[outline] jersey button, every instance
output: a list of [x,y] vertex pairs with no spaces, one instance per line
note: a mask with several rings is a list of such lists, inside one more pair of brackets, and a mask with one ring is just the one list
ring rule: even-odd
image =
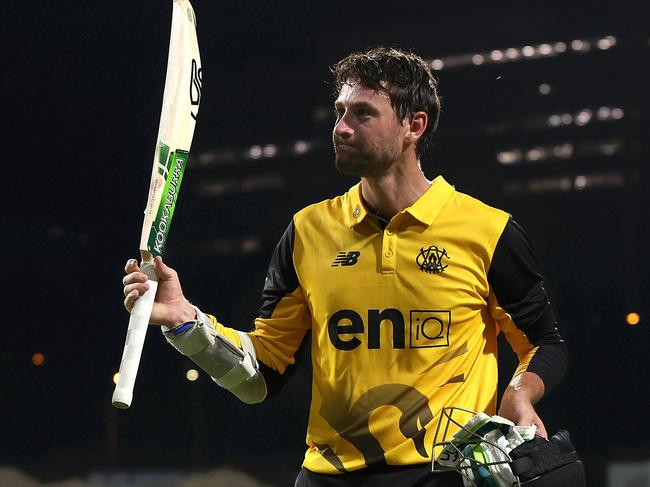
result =
[[393,232],[388,230],[387,229],[386,233],[388,236],[392,236],[393,234]]
[[392,257],[393,253],[392,251],[388,250],[384,254],[386,258],[388,258]]

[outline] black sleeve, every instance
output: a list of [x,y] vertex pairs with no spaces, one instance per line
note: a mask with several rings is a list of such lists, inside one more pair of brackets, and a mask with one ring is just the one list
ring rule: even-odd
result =
[[281,238],[274,251],[273,255],[269,264],[262,294],[262,305],[258,313],[259,317],[266,318],[270,318],[278,302],[286,295],[296,290],[299,283],[295,268],[293,262],[293,253],[295,232],[293,220],[291,221]]
[[539,347],[526,370],[541,376],[547,391],[551,390],[561,379],[566,369],[568,358],[565,342],[558,332],[556,317],[543,285],[545,280],[540,273],[538,262],[529,239],[522,228],[510,218],[495,248],[488,275],[488,280],[499,305],[510,315],[516,327],[522,331],[533,346]]
[[[262,305],[257,315],[262,318],[271,318],[276,306],[283,297],[295,291],[299,284],[297,274],[293,262],[293,254],[295,231],[293,220],[291,221],[281,238],[275,249],[268,268],[262,295]],[[292,365],[288,366],[283,374],[258,361],[259,368],[267,384],[267,398],[277,394],[286,382],[293,374],[298,361]],[[303,349],[308,340],[303,340],[301,347],[296,353],[296,359],[302,358],[305,354]]]

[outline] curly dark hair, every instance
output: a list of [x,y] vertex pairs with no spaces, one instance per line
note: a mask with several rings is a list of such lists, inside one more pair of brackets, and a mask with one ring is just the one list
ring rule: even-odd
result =
[[387,48],[379,46],[363,52],[352,53],[334,65],[331,69],[334,76],[336,95],[345,83],[358,83],[366,87],[385,92],[389,97],[392,106],[399,120],[411,119],[415,112],[422,111],[428,114],[428,126],[416,145],[416,153],[419,158],[430,145],[438,123],[441,108],[437,90],[437,82],[426,62],[418,55],[395,48]]

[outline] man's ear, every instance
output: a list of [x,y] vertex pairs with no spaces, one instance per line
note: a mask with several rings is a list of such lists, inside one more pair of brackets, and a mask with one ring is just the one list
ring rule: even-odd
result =
[[408,122],[407,131],[405,135],[405,142],[413,144],[417,143],[417,142],[426,130],[428,123],[428,115],[422,111],[418,111],[413,114],[411,118]]

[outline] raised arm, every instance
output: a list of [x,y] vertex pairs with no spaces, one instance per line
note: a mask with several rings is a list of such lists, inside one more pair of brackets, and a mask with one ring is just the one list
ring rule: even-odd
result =
[[[245,403],[257,403],[263,401],[269,393],[277,392],[288,375],[287,370],[294,362],[294,356],[310,326],[309,312],[302,295],[292,258],[294,235],[293,221],[277,245],[269,266],[263,292],[263,303],[253,331],[246,333],[221,325],[214,316],[204,313],[185,298],[176,271],[165,265],[159,257],[155,260],[155,268],[160,281],[150,324],[161,325],[166,340],[181,353],[187,356],[209,374],[217,384],[229,390]],[[148,289],[147,276],[138,269],[136,261],[128,261],[126,267],[127,276],[123,279],[126,309],[130,309],[135,301]]]
[[[150,324],[160,326],[165,337],[178,351],[191,359],[211,376],[216,383],[229,390],[243,401],[249,403],[261,402],[266,397],[266,386],[263,378],[259,372],[253,346],[245,334],[220,325],[214,317],[206,315],[192,305],[184,296],[177,272],[165,264],[160,257],[155,257],[154,266],[159,281]],[[142,273],[134,260],[128,260],[125,269],[127,273],[123,280],[125,298],[123,303],[129,311],[136,300],[149,289],[146,274]]]

